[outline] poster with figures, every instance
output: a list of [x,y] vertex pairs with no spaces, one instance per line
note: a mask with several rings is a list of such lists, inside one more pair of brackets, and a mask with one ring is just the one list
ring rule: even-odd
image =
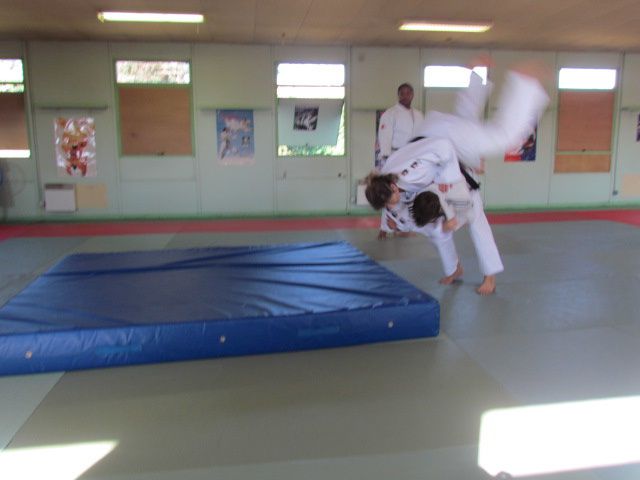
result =
[[217,134],[217,159],[219,164],[224,165],[251,165],[255,163],[254,144],[254,129],[253,110],[225,110],[219,109],[216,114]]
[[374,159],[374,165],[375,169],[379,169],[383,167],[382,160],[380,157],[380,147],[378,135],[380,122],[380,118],[385,111],[384,109],[380,109],[375,111],[375,116],[376,120],[375,125],[375,136]]
[[537,127],[536,127],[519,149],[511,151],[506,153],[504,159],[505,162],[532,161],[536,161],[537,135]]
[[97,176],[96,158],[95,125],[94,119],[89,117],[79,117],[69,118],[59,117],[54,120],[55,150],[58,176],[63,177],[71,176],[78,177],[93,177]]

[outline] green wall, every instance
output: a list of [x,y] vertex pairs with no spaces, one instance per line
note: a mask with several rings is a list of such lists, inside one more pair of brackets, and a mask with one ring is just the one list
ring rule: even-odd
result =
[[[359,47],[289,47],[283,46],[162,43],[39,42],[0,42],[0,57],[11,58],[19,57],[25,60],[31,159],[0,159],[5,176],[2,212],[5,219],[86,218],[277,215],[319,213],[356,214],[370,212],[369,208],[355,205],[357,182],[373,168],[375,111],[394,104],[397,85],[408,80],[416,89],[415,106],[450,110],[456,94],[452,89],[422,89],[422,71],[426,64],[465,64],[479,50]],[[534,162],[504,163],[501,158],[487,159],[487,172],[482,180],[484,197],[488,208],[538,208],[640,205],[640,163],[636,129],[640,107],[640,87],[635,79],[640,71],[640,54],[563,52],[485,51],[492,54],[496,64],[490,75],[498,81],[508,66],[524,58],[541,60],[555,70],[563,66],[618,68],[619,77],[613,135],[614,160],[610,174],[553,174],[553,154],[555,146],[557,92],[553,84],[548,85],[552,101],[540,124],[538,134],[538,159]],[[120,156],[119,147],[116,92],[113,68],[116,59],[190,61],[192,70],[194,156]],[[347,68],[347,133],[346,154],[342,157],[293,158],[276,156],[275,64],[282,61],[345,63]],[[92,116],[96,123],[97,178],[58,178],[54,150],[53,121],[57,116]],[[216,108],[246,108],[254,110],[255,132],[255,165],[246,166],[220,166],[216,161]],[[43,205],[45,183],[81,183],[106,185],[108,202],[106,208],[84,208],[72,214],[45,213]]]

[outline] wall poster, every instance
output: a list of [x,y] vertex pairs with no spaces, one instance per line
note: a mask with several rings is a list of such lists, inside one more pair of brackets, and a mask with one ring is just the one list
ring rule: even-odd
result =
[[220,165],[253,165],[255,161],[254,132],[254,125],[253,110],[227,110],[220,109],[216,111],[217,137],[217,160]]
[[520,147],[520,148],[506,153],[504,159],[505,162],[532,161],[536,161],[537,137],[537,126],[534,130]]
[[58,176],[63,177],[71,176],[80,177],[97,177],[95,133],[95,126],[94,119],[89,117],[79,117],[69,118],[59,117],[54,120],[55,150]]

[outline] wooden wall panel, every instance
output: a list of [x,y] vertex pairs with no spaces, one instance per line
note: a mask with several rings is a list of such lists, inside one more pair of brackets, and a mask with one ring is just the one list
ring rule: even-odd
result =
[[191,112],[191,103],[190,92],[189,88],[161,87],[120,86],[119,91],[119,104],[122,150],[122,155],[192,155]]
[[29,149],[24,98],[24,93],[0,93],[0,149]]
[[612,131],[614,103],[614,91],[582,91],[560,90],[559,95],[559,103],[557,139],[556,151],[610,151]]
[[556,154],[555,160],[554,173],[583,173],[606,172],[610,171],[611,158],[609,154]]
[[627,174],[622,177],[622,182],[621,193],[623,197],[640,197],[640,174]]
[[90,184],[78,183],[76,186],[76,201],[78,209],[89,208],[101,208],[103,209],[108,207],[107,192],[107,188],[106,184]]

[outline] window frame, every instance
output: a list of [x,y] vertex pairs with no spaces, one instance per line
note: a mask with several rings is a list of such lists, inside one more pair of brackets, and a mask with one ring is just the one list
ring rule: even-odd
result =
[[[26,148],[1,148],[8,145],[0,145],[0,159],[31,158],[29,123],[29,114],[27,106],[25,63],[24,59],[20,57],[7,57],[0,57],[0,62],[5,61],[14,61],[20,63],[21,78],[20,82],[9,79],[0,78],[0,95],[20,95],[22,98],[21,104],[22,108],[21,117],[22,126],[15,125],[21,130],[20,134],[24,139]],[[17,89],[10,89],[5,91],[2,87],[4,85],[15,85],[21,87]]]
[[[195,156],[194,106],[193,103],[193,68],[191,60],[179,59],[154,59],[124,58],[120,57],[113,60],[114,84],[116,96],[118,143],[119,157],[183,157],[181,156],[191,157]],[[128,153],[124,151],[125,143],[122,129],[121,104],[121,88],[132,90],[135,89],[146,89],[150,90],[159,89],[175,89],[186,90],[188,93],[188,112],[187,117],[189,121],[189,152],[171,153],[167,153],[161,149],[144,153]],[[163,63],[183,63],[188,65],[188,83],[160,82],[159,81],[139,82],[118,81],[117,77],[118,71],[118,62]]]
[[[297,62],[287,61],[281,61],[275,63],[276,127],[276,156],[283,158],[298,158],[321,157],[325,158],[344,157],[346,153],[347,120],[346,97],[347,90],[346,81],[346,63],[312,62],[301,61]],[[280,128],[278,117],[281,100],[295,99],[296,98],[303,100],[342,100],[342,105],[336,141],[336,145],[304,145],[300,146],[280,144],[279,135]],[[327,83],[304,83],[299,81],[290,83],[279,83],[279,69],[280,65],[328,66],[341,67],[341,80]],[[315,89],[319,92],[325,88],[333,89],[341,95],[309,95],[305,96],[287,95],[279,96],[282,90],[293,92],[297,89],[304,89],[308,92]],[[330,150],[334,150],[333,154]]]

